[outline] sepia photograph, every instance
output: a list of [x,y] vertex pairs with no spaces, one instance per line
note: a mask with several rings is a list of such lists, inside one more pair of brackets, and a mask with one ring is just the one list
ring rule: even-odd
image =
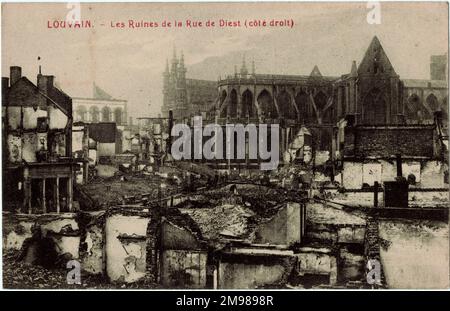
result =
[[[449,289],[449,243],[448,56],[449,2],[388,1],[348,2],[312,2],[41,2],[1,3],[2,140],[2,283],[4,289],[103,290],[107,289],[186,290],[346,290]],[[247,305],[274,306],[273,296],[222,296],[221,300],[194,297],[181,291],[174,305],[203,307]]]

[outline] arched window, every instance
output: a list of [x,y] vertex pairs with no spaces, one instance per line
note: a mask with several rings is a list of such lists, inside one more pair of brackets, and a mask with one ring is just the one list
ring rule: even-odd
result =
[[83,122],[87,121],[87,110],[85,106],[78,106],[76,109],[76,119],[77,121],[81,121]]
[[327,103],[327,97],[322,91],[318,92],[314,98],[314,101],[317,109],[321,114]]
[[305,123],[310,123],[315,119],[314,114],[314,112],[309,102],[309,98],[307,94],[303,91],[301,91],[296,95],[295,100],[295,102],[299,111],[300,115],[300,120],[304,122]]
[[438,111],[440,106],[438,101],[435,95],[434,94],[430,94],[426,99],[426,102],[428,106],[431,110],[433,112]]
[[386,104],[382,94],[378,88],[374,88],[367,94],[364,100],[363,107],[363,122],[366,124],[375,125],[386,124]]
[[90,119],[92,123],[98,123],[100,120],[100,113],[98,107],[94,106],[91,106],[89,110],[90,115]]
[[290,96],[286,91],[282,91],[277,97],[278,106],[280,113],[280,114],[283,118],[292,119],[296,119],[297,117],[297,113],[293,103],[292,104]]
[[114,111],[114,119],[117,125],[121,125],[123,121],[122,118],[123,120],[122,113],[122,109],[120,108],[116,108]]
[[237,115],[237,94],[236,90],[233,89],[230,94],[230,98],[228,110],[228,116],[232,118],[236,117]]
[[278,117],[278,113],[275,106],[273,102],[272,96],[270,94],[267,90],[264,90],[258,95],[257,100],[258,104],[260,108],[261,114],[262,112],[263,117],[272,118],[276,118]]
[[111,120],[111,111],[109,107],[106,106],[102,108],[102,122],[110,122]]
[[425,109],[421,104],[420,99],[417,94],[412,94],[408,99],[405,109],[406,119],[407,117],[407,123],[412,124],[422,123],[420,122],[423,121],[419,119],[419,115],[423,114],[422,113],[418,114],[418,112]]
[[249,116],[248,117],[252,118],[257,116],[257,112],[253,102],[253,95],[251,91],[247,89],[242,95],[242,116],[245,117]]

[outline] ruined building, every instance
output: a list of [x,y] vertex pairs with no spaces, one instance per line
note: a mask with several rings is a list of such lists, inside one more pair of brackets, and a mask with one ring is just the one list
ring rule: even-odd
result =
[[162,109],[163,117],[168,117],[168,111],[172,110],[175,119],[180,119],[187,118],[194,115],[201,115],[205,117],[210,108],[213,104],[217,93],[217,82],[197,79],[191,79],[186,77],[187,70],[184,63],[184,57],[182,53],[179,60],[174,49],[173,57],[171,61],[170,70],[168,60],[166,63],[166,68],[163,74],[163,104]]
[[73,193],[73,176],[79,165],[73,161],[71,148],[72,132],[72,99],[54,85],[54,77],[38,73],[36,86],[28,78],[21,75],[21,67],[13,66],[10,70],[10,78],[2,77],[2,123],[3,145],[3,181],[4,205],[5,209],[12,209],[30,213],[72,211]]
[[[392,65],[378,38],[374,37],[360,63],[352,62],[349,73],[338,76],[323,76],[316,65],[310,75],[280,75],[258,74],[253,70],[250,74],[244,62],[240,71],[217,82],[218,94],[214,105],[209,108],[217,118],[208,122],[218,122],[223,125],[227,123],[273,123],[280,124],[280,158],[287,164],[297,159],[299,148],[293,145],[301,130],[311,135],[314,144],[311,148],[321,156],[320,162],[324,163],[328,160],[337,160],[342,153],[343,141],[338,139],[340,121],[351,120],[352,126],[403,126],[407,133],[412,134],[416,131],[408,132],[409,127],[432,131],[436,137],[441,137],[444,141],[447,136],[448,108],[448,91],[445,73],[447,65],[445,56],[431,56],[431,80],[409,79],[401,79]],[[435,113],[438,112],[440,128],[436,127]]]

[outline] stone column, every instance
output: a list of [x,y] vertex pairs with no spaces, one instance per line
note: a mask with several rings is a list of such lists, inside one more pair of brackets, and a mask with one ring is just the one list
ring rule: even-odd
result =
[[240,91],[240,87],[238,87],[237,92],[237,118],[241,118],[242,116],[243,109],[242,104],[242,95]]

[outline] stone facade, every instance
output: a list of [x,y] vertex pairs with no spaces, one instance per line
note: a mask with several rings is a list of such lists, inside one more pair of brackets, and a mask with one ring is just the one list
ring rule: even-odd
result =
[[[288,124],[292,123],[334,125],[343,117],[352,116],[357,124],[371,125],[394,124],[428,124],[433,122],[434,111],[442,111],[444,120],[448,120],[448,88],[445,80],[401,80],[393,67],[378,38],[374,37],[359,65],[353,62],[349,73],[335,77],[322,75],[316,65],[309,76],[293,75],[277,75],[257,74],[253,71],[249,74],[244,63],[239,73],[218,81],[218,92],[217,109],[219,118],[264,120],[275,119]],[[432,57],[431,78],[445,79],[445,75],[436,75],[436,66],[441,70],[446,67],[441,58]]]
[[73,98],[74,120],[88,123],[111,122],[115,122],[117,126],[127,125],[127,101],[113,98],[94,84],[93,89],[93,98],[83,98],[75,97]]
[[163,101],[162,112],[164,117],[167,117],[169,110],[173,110],[173,115],[175,119],[179,119],[188,118],[194,115],[201,115],[205,117],[207,112],[211,110],[216,99],[217,95],[217,82],[213,81],[193,79],[186,78],[186,74],[187,70],[184,63],[184,57],[182,53],[180,59],[177,59],[175,51],[171,63],[170,71],[168,61],[163,76]]
[[355,127],[350,127],[346,129],[344,156],[361,157],[359,158],[370,157],[394,157],[398,152],[406,157],[413,157],[432,158],[435,153],[434,147],[436,143],[434,136],[434,130],[433,126],[396,126],[394,127],[359,126]]

